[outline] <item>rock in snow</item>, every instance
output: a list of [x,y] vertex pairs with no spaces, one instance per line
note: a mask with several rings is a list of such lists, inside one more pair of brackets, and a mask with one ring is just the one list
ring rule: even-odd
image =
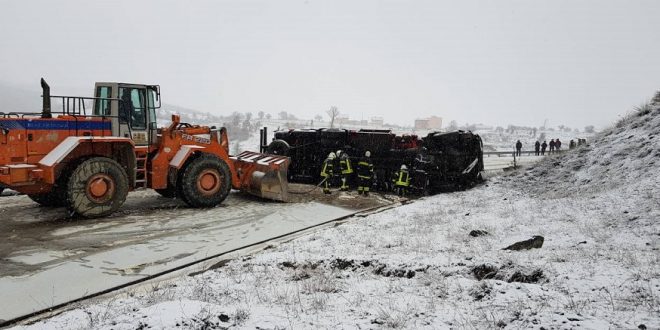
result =
[[483,230],[471,230],[469,234],[469,236],[475,237],[484,236],[490,234],[487,231]]
[[527,240],[517,242],[511,245],[504,248],[502,249],[505,250],[514,250],[516,251],[527,250],[535,248],[541,248],[543,245],[544,241],[544,237],[536,235],[532,238]]

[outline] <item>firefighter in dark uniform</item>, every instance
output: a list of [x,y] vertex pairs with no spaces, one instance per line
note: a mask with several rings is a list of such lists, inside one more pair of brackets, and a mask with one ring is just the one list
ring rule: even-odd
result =
[[331,183],[332,177],[333,179],[334,169],[335,153],[331,152],[327,157],[323,164],[320,176],[323,178],[323,191],[326,195],[331,193],[330,189]]
[[401,166],[400,171],[398,171],[394,180],[394,184],[395,190],[398,196],[404,196],[406,193],[410,184],[410,178],[408,170],[405,164]]
[[363,159],[360,160],[357,164],[356,169],[358,177],[358,194],[363,194],[368,197],[372,181],[374,172],[373,168],[373,164],[370,158],[370,151],[366,151]]
[[341,186],[341,174],[340,157],[342,153],[342,150],[338,150],[334,153],[335,155],[333,162],[334,170],[332,178],[331,185],[336,186]]
[[336,156],[339,157],[339,161],[341,173],[341,185],[340,187],[341,191],[348,191],[350,187],[349,186],[348,181],[350,177],[353,172],[350,159],[347,153],[340,151],[341,155]]

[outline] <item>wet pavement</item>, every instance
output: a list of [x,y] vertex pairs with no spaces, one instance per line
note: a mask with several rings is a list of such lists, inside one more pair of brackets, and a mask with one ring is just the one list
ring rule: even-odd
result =
[[270,202],[234,191],[220,206],[209,209],[191,209],[178,200],[164,198],[150,190],[130,193],[126,203],[116,214],[100,219],[78,219],[69,217],[65,209],[40,207],[26,196],[4,196],[0,198],[0,290],[0,322],[18,317],[116,286],[131,282],[169,269],[305,228],[369,208],[391,204],[394,198],[373,193],[368,199],[358,195],[354,192],[326,195],[312,186],[291,184],[291,203]]

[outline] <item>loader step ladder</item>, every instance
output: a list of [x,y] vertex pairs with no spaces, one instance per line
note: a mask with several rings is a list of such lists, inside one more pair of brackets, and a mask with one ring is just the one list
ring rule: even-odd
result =
[[148,179],[147,170],[148,146],[142,147],[137,145],[135,148],[136,161],[135,178],[135,189],[142,188],[147,188],[148,186],[147,177]]

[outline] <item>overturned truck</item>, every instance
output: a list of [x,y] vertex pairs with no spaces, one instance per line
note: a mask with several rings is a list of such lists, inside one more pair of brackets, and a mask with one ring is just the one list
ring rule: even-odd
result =
[[291,159],[288,175],[288,181],[302,183],[317,183],[321,181],[320,173],[323,162],[330,152],[341,150],[355,160],[363,157],[366,151],[370,151],[374,167],[374,190],[388,191],[392,189],[392,178],[404,163],[410,170],[412,191],[421,195],[468,188],[481,180],[481,173],[484,169],[482,143],[481,138],[472,132],[458,131],[444,133],[433,132],[422,138],[415,135],[397,135],[389,130],[355,130],[324,128],[318,129],[295,129],[275,131],[273,140],[268,144],[266,127],[261,132],[261,152],[286,156]]

